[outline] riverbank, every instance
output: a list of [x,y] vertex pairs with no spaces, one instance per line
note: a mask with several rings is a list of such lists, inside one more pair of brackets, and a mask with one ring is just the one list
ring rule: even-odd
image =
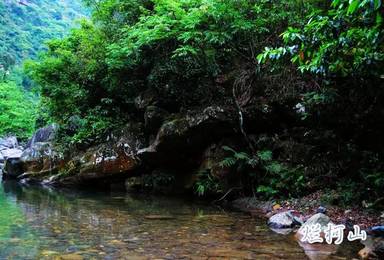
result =
[[354,225],[358,226],[367,233],[367,238],[360,241],[360,245],[359,250],[355,250],[353,254],[361,259],[383,259],[384,255],[384,212],[376,211],[360,207],[345,207],[330,205],[322,206],[321,201],[325,194],[322,192],[317,192],[310,195],[297,199],[280,200],[278,204],[274,201],[261,201],[256,198],[251,197],[238,199],[232,202],[233,207],[255,217],[263,217],[273,232],[283,235],[293,234],[293,236],[304,250],[310,259],[328,259],[337,252],[337,246],[332,244],[318,243],[314,244],[301,242],[302,233],[298,232],[300,227],[306,226],[310,228],[310,225],[318,224],[321,229],[326,228],[326,223],[332,223],[336,225],[344,224],[344,242],[347,233],[354,230]]
[[238,209],[252,215],[261,214],[268,218],[274,214],[290,210],[298,211],[304,220],[308,219],[311,216],[318,212],[318,207],[325,207],[327,216],[328,215],[334,224],[339,224],[358,225],[363,229],[368,229],[373,226],[383,225],[384,221],[384,211],[374,210],[360,207],[355,205],[345,206],[344,207],[327,204],[322,203],[323,198],[327,195],[323,192],[319,191],[307,196],[296,199],[283,199],[278,202],[273,200],[269,201],[264,201],[250,197],[237,199],[233,202],[233,206]]

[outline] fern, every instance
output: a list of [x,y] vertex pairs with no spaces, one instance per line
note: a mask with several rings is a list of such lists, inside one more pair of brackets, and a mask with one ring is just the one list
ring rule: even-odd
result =
[[257,162],[257,160],[256,159],[251,157],[250,155],[245,152],[238,152],[231,148],[227,146],[223,146],[222,149],[231,153],[232,153],[232,155],[223,159],[220,163],[219,162],[220,167],[227,168],[229,168],[235,165],[240,162],[253,166],[256,166]]
[[236,158],[232,157],[227,157],[223,159],[219,164],[220,167],[225,168],[229,168],[235,165],[237,161]]

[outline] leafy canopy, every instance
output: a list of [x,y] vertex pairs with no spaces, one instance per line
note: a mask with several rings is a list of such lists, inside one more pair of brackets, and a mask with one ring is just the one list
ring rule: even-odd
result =
[[0,137],[9,134],[13,134],[21,138],[28,138],[33,132],[34,128],[35,105],[33,97],[32,97],[20,89],[17,85],[12,82],[0,82]]

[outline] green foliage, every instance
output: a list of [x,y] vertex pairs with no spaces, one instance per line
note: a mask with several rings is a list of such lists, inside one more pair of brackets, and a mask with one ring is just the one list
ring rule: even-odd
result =
[[384,59],[383,24],[383,12],[384,8],[380,0],[334,0],[330,8],[314,11],[308,18],[308,22],[301,28],[289,27],[282,35],[284,40],[285,46],[274,49],[272,48],[266,48],[264,52],[258,56],[258,61],[263,62],[267,59],[278,59],[287,54],[292,56],[291,61],[296,64],[301,72],[309,72],[325,76],[341,76],[345,77],[349,76],[381,77]]
[[211,173],[206,171],[202,171],[197,174],[197,178],[198,178],[194,186],[195,187],[195,191],[198,196],[205,196],[207,195],[220,193],[222,192],[222,188],[220,184],[220,181],[214,176],[210,174]]
[[[213,104],[233,104],[233,87],[237,85],[237,97],[246,119],[254,117],[253,111],[262,111],[261,121],[267,118],[266,131],[293,133],[299,128],[305,128],[301,137],[293,136],[312,149],[308,156],[321,173],[329,161],[316,164],[316,158],[325,154],[337,154],[340,147],[356,147],[357,153],[367,149],[382,156],[383,100],[383,11],[382,0],[364,0],[302,1],[239,0],[235,1],[209,0],[85,0],[93,12],[92,21],[84,21],[65,38],[50,41],[45,51],[37,61],[26,64],[27,73],[40,85],[45,109],[42,118],[49,118],[61,125],[62,139],[65,143],[82,143],[92,142],[117,124],[142,121],[143,110],[135,102],[139,95],[154,93],[153,103],[171,113],[180,113]],[[283,160],[274,148],[261,149],[254,155],[224,147],[229,156],[221,162],[221,166],[233,170],[244,185],[252,186],[252,190],[267,197],[286,195],[296,196],[305,190],[309,181],[304,173],[307,169],[303,162]],[[375,192],[370,200],[381,196],[380,191],[382,167],[360,164],[351,174],[351,187],[360,182]],[[221,190],[220,182],[208,172],[200,173],[195,192],[201,195]],[[331,133],[341,144],[323,143],[323,135],[312,134],[317,131]],[[7,64],[12,62],[6,56]]]
[[56,1],[44,0],[24,1],[10,0],[0,2],[0,13],[1,17],[0,22],[0,63],[7,68],[12,67],[16,63],[20,64],[25,58],[32,58],[36,56],[37,52],[44,49],[43,43],[49,39],[63,37],[68,30],[69,26],[73,25],[73,21],[80,17],[84,16],[84,8],[81,7],[81,1]]
[[18,87],[15,83],[11,82],[0,82],[0,137],[8,134],[12,134],[24,139],[31,135],[34,129],[35,109],[34,98],[30,95],[26,93]]
[[305,189],[306,183],[302,166],[291,167],[278,161],[273,159],[273,153],[269,150],[259,150],[254,157],[244,152],[238,152],[229,147],[225,146],[222,148],[227,151],[231,152],[231,156],[225,158],[220,164],[223,167],[230,167],[237,166],[243,168],[246,166],[250,166],[248,174],[251,179],[251,183],[255,186],[251,188],[256,190],[260,195],[270,198],[276,196],[296,196],[302,193]]
[[[81,7],[80,1],[53,1],[45,0],[23,1],[10,0],[0,2],[0,82],[1,86],[0,91],[1,98],[0,103],[0,136],[6,134],[14,134],[22,138],[26,138],[30,136],[34,130],[35,119],[38,118],[37,126],[41,127],[46,122],[50,121],[45,112],[43,113],[37,112],[38,96],[29,93],[25,93],[24,89],[28,92],[32,91],[33,85],[29,78],[27,78],[19,65],[26,59],[36,58],[38,52],[45,49],[44,42],[49,39],[63,37],[70,26],[74,25],[74,20],[84,16],[84,8]],[[40,111],[44,111],[43,107]]]
[[[239,57],[247,62],[255,63],[254,53],[260,48],[259,44],[277,31],[281,31],[287,20],[293,20],[301,14],[295,14],[293,10],[298,7],[297,1],[289,1],[274,3],[262,0],[242,1],[172,0],[163,1],[129,0],[124,1],[110,0],[102,1],[85,1],[93,11],[93,22],[83,22],[81,28],[74,30],[66,39],[50,41],[47,52],[41,56],[38,62],[27,64],[29,74],[42,88],[41,93],[48,101],[49,111],[54,120],[63,125],[68,124],[71,117],[75,115],[84,118],[95,111],[102,113],[101,118],[109,117],[113,120],[128,120],[129,116],[135,112],[132,105],[136,96],[147,89],[155,89],[162,104],[176,111],[183,107],[188,107],[210,102],[214,99],[221,99],[225,91],[213,87],[212,83],[218,75],[228,73],[235,69],[231,64],[235,64]],[[306,11],[306,5],[299,4]],[[277,12],[283,9],[287,11]]]
[[157,172],[155,173],[150,174],[146,175],[143,175],[142,185],[143,185],[142,189],[150,190],[156,192],[163,192],[167,193],[167,191],[170,192],[175,186],[176,180],[174,175],[166,172]]
[[[228,168],[233,166],[237,164],[235,163],[244,163],[248,165],[254,166],[257,162],[256,159],[250,157],[247,153],[243,152],[238,152],[231,148],[227,146],[222,146],[223,150],[230,152],[231,152],[232,155],[229,157],[224,158],[220,163],[219,165],[222,167],[224,167]],[[262,156],[266,156],[264,153]]]

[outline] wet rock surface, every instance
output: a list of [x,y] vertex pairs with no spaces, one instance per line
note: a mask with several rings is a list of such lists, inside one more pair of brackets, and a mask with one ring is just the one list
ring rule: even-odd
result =
[[276,214],[269,218],[268,222],[268,226],[269,226],[274,229],[287,229],[302,225],[303,223],[299,216],[296,216],[294,211],[284,211],[286,212],[281,212]]
[[103,143],[90,147],[83,152],[68,160],[63,167],[61,171],[61,176],[54,181],[59,184],[70,185],[83,184],[93,180],[102,180],[108,178],[127,178],[136,168],[140,166],[140,160],[137,156],[137,151],[144,147],[144,140],[140,126],[129,125],[109,135]]
[[[63,157],[54,147],[52,143],[57,127],[56,125],[49,125],[49,126],[39,129],[28,142],[25,149],[22,147],[18,146],[18,148],[11,148],[1,151],[3,155],[6,159],[4,167],[4,178],[8,179],[17,178],[23,179],[36,178],[41,178],[44,176],[51,175],[57,173],[58,167],[63,159]],[[16,142],[12,140],[12,144],[17,146],[17,139]]]
[[47,126],[39,129],[36,131],[28,142],[26,146],[27,148],[31,148],[37,143],[41,143],[41,142],[45,143],[53,141],[53,139],[54,139],[58,129],[58,125],[54,124],[51,124]]

